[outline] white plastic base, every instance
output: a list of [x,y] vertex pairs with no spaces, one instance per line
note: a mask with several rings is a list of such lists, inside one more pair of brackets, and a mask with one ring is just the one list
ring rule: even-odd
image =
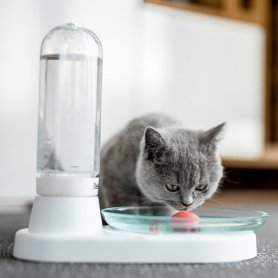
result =
[[16,243],[14,251],[14,256],[21,259],[50,262],[87,262],[110,263],[214,263],[238,261],[252,258],[257,255],[256,244],[256,235],[252,232],[245,232],[230,234],[208,234],[158,235],[129,234],[124,232],[114,231],[109,228],[103,230],[100,234],[88,237],[84,237],[55,235],[50,236],[37,235],[29,233],[27,229],[18,231],[16,235]]
[[20,259],[50,262],[67,262],[136,263],[213,263],[239,261],[253,258],[257,255],[256,238],[254,232],[246,232],[207,234],[202,233],[168,234],[140,234],[123,232],[108,227],[102,229],[98,201],[98,197],[79,197],[75,198],[49,197],[36,197],[28,229],[21,230],[16,233],[14,251],[14,256]]
[[86,235],[88,236],[100,232],[102,229],[102,223],[98,197],[60,197],[36,196],[30,218],[28,233],[33,236],[40,236],[47,237],[60,236],[64,237],[71,236],[81,236]]

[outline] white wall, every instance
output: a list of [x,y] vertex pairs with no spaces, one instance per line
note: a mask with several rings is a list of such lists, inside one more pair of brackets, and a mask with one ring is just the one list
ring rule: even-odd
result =
[[24,1],[2,0],[0,4],[0,133],[0,196],[29,196],[35,194],[36,140],[37,117],[39,48],[43,36],[54,26],[67,22],[76,22],[94,30],[101,40],[104,50],[102,139],[105,140],[115,132],[132,117],[149,112],[162,111],[175,116],[181,120],[190,128],[207,127],[223,121],[229,121],[229,126],[222,152],[228,154],[236,154],[255,155],[260,151],[262,143],[262,122],[263,64],[264,32],[257,26],[183,12],[151,5],[146,5],[140,0],[62,0],[58,1],[28,0]]
[[141,26],[143,30],[136,64],[140,65],[132,87],[136,90],[137,100],[134,108],[139,116],[142,112],[155,111],[164,111],[168,114],[174,115],[183,122],[186,126],[194,128],[207,128],[225,121],[228,123],[225,139],[221,147],[222,154],[229,156],[253,158],[261,153],[263,146],[263,108],[265,35],[263,29],[253,24],[248,24],[171,9],[150,5],[145,10]]

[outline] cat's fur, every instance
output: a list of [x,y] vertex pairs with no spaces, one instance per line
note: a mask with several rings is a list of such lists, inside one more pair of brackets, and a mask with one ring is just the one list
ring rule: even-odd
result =
[[[102,207],[107,207],[129,205],[141,205],[153,202],[162,202],[176,209],[190,210],[200,205],[216,191],[223,174],[223,169],[220,158],[216,150],[216,145],[224,125],[224,123],[207,131],[203,131],[189,130],[182,127],[175,121],[164,115],[152,114],[133,120],[121,131],[109,140],[104,146],[101,151],[100,201]],[[195,191],[195,187],[201,184],[208,184],[206,192]],[[179,186],[178,190],[174,192],[170,192],[165,185]]]

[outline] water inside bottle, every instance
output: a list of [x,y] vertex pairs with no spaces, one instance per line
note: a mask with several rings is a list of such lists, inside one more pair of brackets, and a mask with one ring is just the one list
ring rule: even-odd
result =
[[99,176],[100,142],[101,84],[102,60],[98,58],[93,58],[85,55],[73,54],[66,54],[64,55],[45,55],[41,56],[40,79],[40,94],[39,117],[37,169],[37,176],[54,175],[92,177]]

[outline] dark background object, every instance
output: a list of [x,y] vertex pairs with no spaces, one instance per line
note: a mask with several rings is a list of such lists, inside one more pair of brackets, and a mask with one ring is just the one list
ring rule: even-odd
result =
[[222,181],[222,186],[223,190],[274,190],[278,188],[278,171],[271,169],[243,169],[227,168],[225,171],[225,176]]

